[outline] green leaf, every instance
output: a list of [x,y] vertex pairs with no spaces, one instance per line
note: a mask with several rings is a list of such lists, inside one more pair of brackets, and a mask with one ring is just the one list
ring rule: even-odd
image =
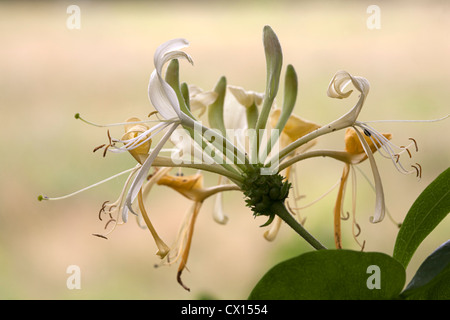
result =
[[450,300],[450,239],[433,252],[421,265],[413,278],[401,295],[401,297],[408,299],[426,299],[431,300],[441,299]]
[[372,252],[363,252],[347,250],[320,250],[306,253],[295,258],[280,263],[267,272],[257,284],[251,293],[248,299],[257,300],[299,300],[303,299],[316,300],[323,299],[354,300],[389,299],[397,298],[404,286],[406,277],[404,268],[399,262],[384,253]]
[[399,261],[406,268],[416,250],[421,243],[448,214],[450,210],[450,167],[435,179],[419,196],[413,204],[406,216],[397,236],[393,254],[393,257]]

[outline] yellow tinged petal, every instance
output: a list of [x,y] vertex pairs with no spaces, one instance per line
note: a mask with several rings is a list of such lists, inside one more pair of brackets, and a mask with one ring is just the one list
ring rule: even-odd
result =
[[159,179],[157,183],[159,185],[164,185],[169,187],[173,189],[186,197],[191,200],[196,201],[203,201],[204,196],[203,179],[203,175],[199,174],[187,176],[182,176],[166,175]]
[[[127,124],[124,126],[125,130],[125,134],[122,136],[122,140],[127,140],[135,138],[150,128],[144,124],[137,124],[132,122],[140,122],[141,120],[135,117],[133,117],[126,120]],[[141,164],[144,162],[148,155],[151,145],[151,139],[141,145],[129,151],[130,154]]]
[[[353,128],[349,128],[346,130],[345,137],[345,149],[349,154],[356,155],[365,153],[365,152],[360,140],[359,140],[358,136]],[[382,147],[381,146],[377,141],[376,146],[370,137],[364,134],[364,137],[372,152],[376,152],[378,148]],[[390,140],[392,139],[392,135],[388,133],[382,135],[387,139]]]
[[[282,132],[288,136],[292,141],[294,141],[315,130],[321,127],[321,126],[317,124],[307,120],[301,118],[294,114],[292,114],[289,118]],[[272,114],[270,119],[272,127],[275,127],[276,123],[277,123],[281,113],[281,109],[275,109]]]

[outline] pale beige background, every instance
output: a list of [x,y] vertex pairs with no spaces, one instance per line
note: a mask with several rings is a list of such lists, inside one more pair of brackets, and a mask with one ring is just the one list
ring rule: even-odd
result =
[[[240,194],[225,194],[226,210],[231,219],[227,226],[218,225],[211,220],[212,202],[206,202],[199,217],[188,267],[183,279],[193,292],[187,293],[175,282],[176,266],[154,269],[156,248],[148,232],[137,227],[133,220],[116,230],[107,241],[90,235],[102,231],[104,224],[98,220],[97,213],[104,200],[115,200],[123,182],[121,178],[62,202],[37,202],[40,193],[56,196],[71,192],[133,166],[133,159],[125,154],[103,158],[91,149],[107,140],[105,130],[88,126],[72,117],[78,112],[92,120],[104,123],[121,121],[131,116],[145,117],[152,109],[147,97],[147,82],[153,67],[153,52],[161,42],[177,37],[187,38],[192,44],[187,50],[194,59],[195,67],[182,63],[181,79],[209,90],[223,74],[230,83],[257,91],[264,90],[265,64],[261,38],[263,25],[272,25],[283,47],[285,64],[293,64],[299,76],[299,100],[295,110],[298,115],[323,124],[346,112],[356,98],[337,102],[326,97],[326,89],[333,74],[341,69],[366,77],[371,82],[371,90],[360,119],[433,119],[448,114],[450,73],[449,3],[445,1],[381,3],[381,30],[369,30],[366,26],[368,1],[320,1],[261,1],[247,2],[219,1],[212,5],[205,1],[111,2],[75,1],[81,7],[81,30],[68,30],[66,25],[68,1],[46,2],[0,3],[0,99],[2,148],[0,162],[0,299],[196,299],[206,295],[219,299],[245,299],[256,282],[273,264],[311,249],[285,226],[274,243],[265,242],[259,227],[265,220],[253,219]],[[412,159],[423,166],[423,180],[399,174],[388,160],[377,157],[385,188],[387,205],[396,220],[401,221],[416,197],[449,163],[449,137],[447,121],[438,123],[396,123],[376,125],[380,131],[393,133],[395,144],[405,144],[411,136],[418,141],[420,150]],[[392,253],[397,229],[388,219],[374,226],[367,221],[373,209],[374,194],[360,175],[358,181],[358,220],[362,228],[361,239],[366,239],[366,249]],[[189,203],[171,190],[160,187],[150,196],[148,207],[161,234],[170,244]],[[340,177],[342,164],[329,160],[306,161],[298,166],[300,184],[308,202],[328,190]],[[332,213],[336,191],[303,213],[308,217],[306,227],[328,246],[332,248]],[[428,254],[448,238],[449,222],[448,218],[421,245],[408,270],[408,279]],[[81,290],[68,290],[66,267],[77,264],[81,269]],[[343,147],[342,132],[322,138],[318,146],[339,149]],[[351,235],[350,222],[344,222],[344,247],[358,250]],[[211,185],[217,178],[211,175],[205,181]],[[365,163],[362,168],[370,177],[370,169]]]

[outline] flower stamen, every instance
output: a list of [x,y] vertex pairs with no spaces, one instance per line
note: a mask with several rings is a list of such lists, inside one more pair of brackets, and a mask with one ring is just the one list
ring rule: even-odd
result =
[[91,234],[94,236],[108,240],[109,239],[105,236],[100,234],[93,233],[95,234]]
[[94,153],[100,149],[106,146],[106,144],[103,144],[93,149],[93,151]]
[[414,143],[416,152],[418,152],[418,145],[415,139],[411,138],[408,139],[414,142],[412,143]]
[[407,151],[408,154],[411,159],[412,157],[411,153],[408,148],[404,146],[401,146],[399,147]]

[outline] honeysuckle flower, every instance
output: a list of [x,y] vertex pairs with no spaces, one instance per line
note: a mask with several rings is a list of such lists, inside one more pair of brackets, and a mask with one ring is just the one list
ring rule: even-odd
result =
[[337,130],[348,127],[352,125],[356,122],[365,100],[369,92],[370,87],[369,82],[365,78],[357,76],[353,76],[349,73],[345,71],[338,71],[334,76],[331,81],[328,88],[327,93],[328,97],[334,98],[341,99],[349,97],[354,90],[351,90],[344,92],[345,88],[351,83],[360,93],[359,99],[353,108],[335,121],[330,124],[333,129]]
[[[348,156],[347,162],[345,163],[339,186],[337,198],[334,210],[334,234],[336,249],[342,249],[340,220],[344,218],[343,209],[345,190],[350,170],[352,166],[361,163],[370,157],[366,151],[370,150],[369,154],[371,155],[381,147],[380,143],[371,139],[368,135],[363,135],[354,128],[347,128],[345,135],[345,151]],[[377,198],[382,199],[383,203],[379,206],[380,210],[376,211],[373,222],[378,222],[382,220],[384,215],[384,195],[377,195]],[[352,227],[355,240],[357,236],[354,229],[356,225],[359,231],[359,226],[355,220],[355,189],[353,189],[353,202],[352,206],[353,228]],[[392,138],[392,134],[382,134],[383,138],[389,140]],[[382,188],[376,191],[382,192]],[[355,188],[355,183],[353,183],[353,187]],[[366,141],[362,142],[361,138]]]
[[172,248],[166,258],[165,263],[172,264],[180,260],[177,275],[177,280],[187,291],[191,290],[186,286],[184,285],[181,279],[181,275],[186,266],[188,259],[196,220],[202,205],[205,200],[214,194],[229,190],[240,190],[234,185],[220,185],[207,188],[203,183],[203,173],[197,173],[193,175],[183,176],[171,175],[167,174],[158,179],[157,184],[169,187],[181,194],[193,202],[191,209],[188,212],[180,228],[177,239],[174,246]]
[[[300,161],[315,157],[329,157],[342,161],[344,165],[335,208],[335,221],[342,219],[345,188],[350,172],[361,162],[368,160],[373,174],[376,198],[372,222],[381,222],[385,213],[384,193],[374,156],[375,152],[392,160],[401,173],[415,173],[420,178],[422,169],[418,163],[406,168],[402,161],[406,152],[410,158],[412,146],[417,150],[417,142],[411,138],[409,145],[398,147],[391,143],[391,136],[380,134],[366,122],[357,120],[369,91],[369,82],[364,78],[342,71],[337,72],[330,82],[327,93],[330,98],[347,99],[355,89],[360,95],[355,105],[341,117],[323,126],[303,119],[293,114],[297,96],[298,80],[293,66],[288,65],[286,71],[283,102],[279,110],[275,99],[278,92],[283,58],[280,44],[276,35],[269,26],[265,26],[263,36],[267,76],[264,94],[229,85],[224,77],[220,78],[213,91],[204,91],[195,86],[179,82],[179,60],[186,60],[192,64],[192,58],[182,50],[188,46],[187,40],[179,38],[167,42],[158,47],[154,56],[154,70],[149,79],[148,96],[156,111],[150,113],[149,119],[130,118],[126,122],[107,125],[98,125],[85,120],[77,114],[76,118],[99,127],[124,126],[125,132],[120,139],[114,138],[108,129],[108,143],[97,147],[94,151],[103,149],[103,157],[109,152],[118,153],[128,152],[138,162],[135,166],[100,182],[58,199],[63,199],[74,195],[124,174],[129,174],[118,199],[114,203],[104,202],[99,213],[99,219],[109,216],[105,228],[112,227],[106,234],[95,234],[104,238],[117,226],[127,222],[129,210],[135,214],[139,224],[149,230],[158,249],[156,253],[162,260],[163,264],[171,264],[179,261],[177,276],[178,282],[187,289],[181,280],[181,275],[187,264],[196,220],[204,201],[210,197],[215,196],[213,219],[224,224],[228,219],[223,210],[222,191],[240,190],[255,217],[266,216],[267,222],[261,226],[271,226],[264,235],[269,241],[274,239],[283,221],[317,250],[327,249],[306,230],[296,213],[300,208],[290,206],[292,185],[294,201],[298,198],[298,183],[292,173]],[[193,202],[180,228],[175,244],[170,247],[159,237],[146,209],[145,202],[151,191],[157,185],[171,188]],[[330,133],[347,128],[344,151],[326,150],[309,150],[316,144],[316,139]],[[220,175],[216,185],[209,187],[203,186],[203,175],[206,171]],[[180,174],[183,166],[199,170],[197,174],[187,176],[169,174],[173,167],[177,167]],[[172,157],[165,157],[160,154],[168,141],[173,142]],[[340,224],[335,226],[336,246],[341,247]],[[193,113],[199,117],[207,112],[209,127],[204,126]],[[253,129],[257,138],[247,144],[248,134]],[[227,134],[231,128],[235,131],[230,139]],[[39,196],[38,200],[50,200],[51,198]],[[354,228],[359,228],[354,219]],[[157,140],[158,133],[163,135]]]
[[133,117],[126,120],[127,124],[124,126],[125,132],[121,139],[123,141],[132,141],[138,137],[143,137],[145,142],[141,144],[137,139],[137,146],[131,149],[129,149],[129,153],[135,158],[138,163],[143,164],[147,158],[151,146],[151,142],[150,138],[147,142],[148,135],[147,137],[144,133],[148,132],[148,126],[144,123],[138,123],[142,121],[137,117]]
[[369,92],[370,86],[368,80],[362,77],[357,76],[353,76],[349,73],[345,71],[338,71],[333,77],[328,87],[327,94],[330,98],[343,99],[349,97],[354,90],[344,91],[350,83],[361,93],[356,104],[346,113],[342,116],[326,125],[323,126],[296,140],[280,151],[277,156],[281,161],[288,155],[299,147],[320,136],[323,135],[350,127],[357,123],[357,119]]

